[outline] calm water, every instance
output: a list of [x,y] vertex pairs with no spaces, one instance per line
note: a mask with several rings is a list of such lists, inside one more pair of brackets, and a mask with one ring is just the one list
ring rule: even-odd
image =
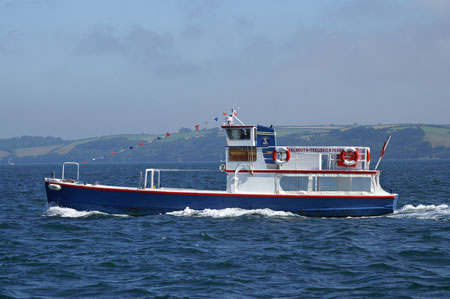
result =
[[[60,177],[60,165],[22,166],[0,166],[0,297],[162,297],[327,297],[450,297],[450,161],[382,161],[382,184],[386,190],[394,189],[400,194],[399,211],[392,215],[379,217],[332,219],[306,218],[288,213],[265,210],[244,211],[236,209],[197,211],[187,209],[167,214],[141,217],[132,217],[47,207],[44,186],[42,178],[55,169]],[[217,164],[176,165],[82,165],[81,179],[91,182],[97,180],[101,183],[137,186],[139,182],[139,172],[147,167],[217,169]],[[216,171],[204,172],[174,172],[163,174],[162,185],[169,186],[215,189],[224,189],[224,175]]]

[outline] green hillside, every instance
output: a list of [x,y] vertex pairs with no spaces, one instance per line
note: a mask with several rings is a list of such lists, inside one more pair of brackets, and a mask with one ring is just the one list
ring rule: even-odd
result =
[[[170,136],[137,134],[107,136],[78,140],[64,140],[60,138],[25,136],[0,140],[0,163],[6,164],[10,159],[15,163],[60,163],[64,161],[86,161],[90,163],[139,162],[195,162],[218,161],[224,158],[224,151],[225,141],[224,132],[218,128],[196,131],[181,129]],[[278,145],[302,145],[306,146],[337,145],[370,146],[373,154],[377,155],[388,135],[392,132],[392,138],[385,156],[386,159],[450,158],[450,125],[404,124],[393,124],[389,125],[363,126],[294,126],[277,128]]]

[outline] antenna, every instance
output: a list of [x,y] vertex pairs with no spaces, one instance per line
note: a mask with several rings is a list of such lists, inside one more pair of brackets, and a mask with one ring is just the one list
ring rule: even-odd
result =
[[232,114],[231,116],[238,120],[241,124],[241,125],[245,126],[245,125],[237,116],[237,110],[239,110],[240,108],[239,106],[236,111],[236,109],[233,108],[232,110]]

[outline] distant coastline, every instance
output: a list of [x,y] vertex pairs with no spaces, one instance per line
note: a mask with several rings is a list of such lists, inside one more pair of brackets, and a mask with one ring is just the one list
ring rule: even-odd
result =
[[[0,139],[0,164],[8,164],[11,160],[16,164],[45,163],[60,163],[64,161],[85,161],[89,163],[118,163],[165,162],[217,162],[223,159],[225,140],[223,133],[219,128],[211,128],[198,131],[186,129],[179,130],[169,136],[144,134],[115,135],[75,140],[65,140],[55,137],[26,136],[4,139]],[[397,124],[365,126],[355,125],[311,125],[283,126],[277,127],[278,145],[300,145],[309,146],[332,145],[349,145],[370,146],[372,151],[372,159],[377,158],[382,145],[389,133],[394,134],[384,159],[450,159],[450,125],[416,124]]]

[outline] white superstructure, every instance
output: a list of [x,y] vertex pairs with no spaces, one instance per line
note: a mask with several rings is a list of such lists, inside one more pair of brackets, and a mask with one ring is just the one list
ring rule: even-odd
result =
[[258,126],[235,125],[232,117],[228,115],[227,122],[221,127],[226,131],[227,145],[225,170],[227,174],[227,192],[234,193],[283,194],[334,195],[361,195],[378,194],[382,195],[389,194],[382,189],[379,184],[379,171],[370,170],[370,148],[358,146],[277,146],[276,141],[276,133],[273,128]]

